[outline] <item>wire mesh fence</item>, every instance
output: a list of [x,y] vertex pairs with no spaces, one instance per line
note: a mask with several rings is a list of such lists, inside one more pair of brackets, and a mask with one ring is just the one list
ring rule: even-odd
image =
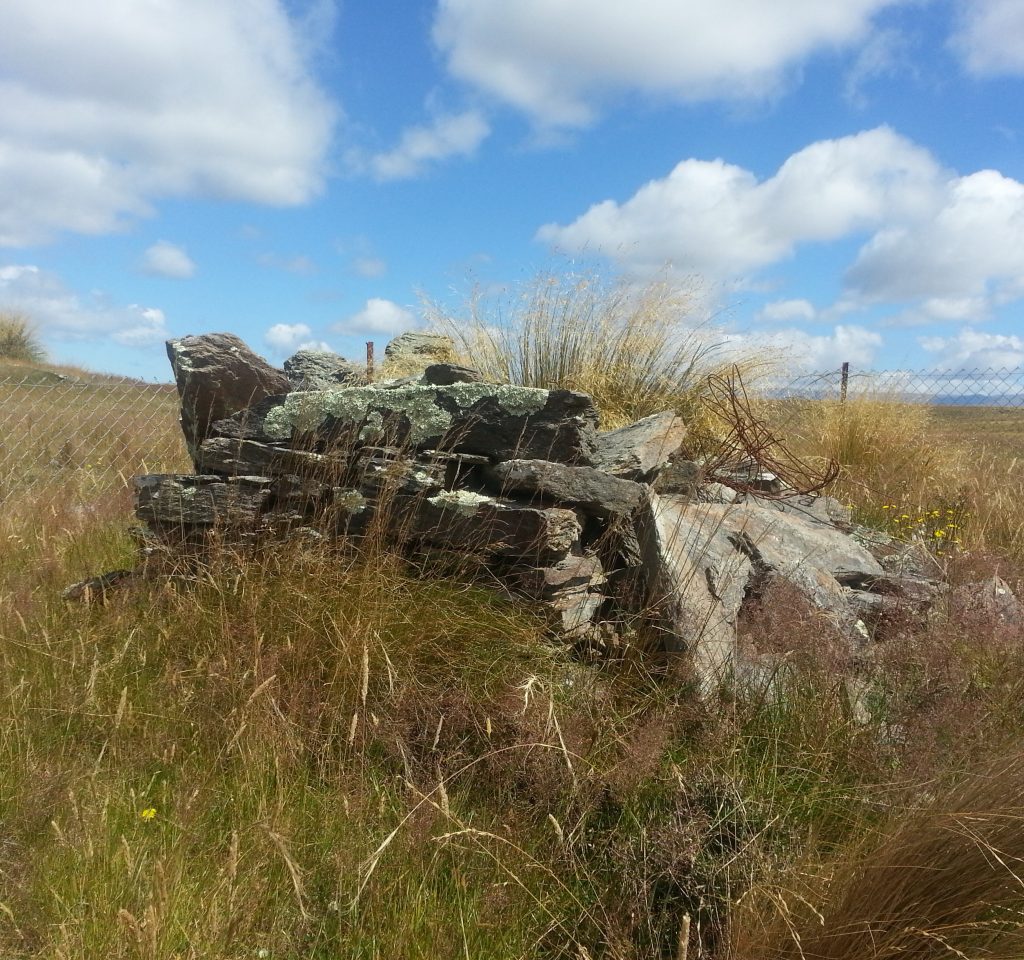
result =
[[77,380],[36,372],[26,377],[0,379],[0,503],[20,492],[57,485],[76,490],[79,494],[97,497],[128,484],[133,474],[187,469],[188,461],[178,421],[178,399],[175,386],[112,378]]
[[[19,491],[57,484],[75,488],[83,496],[100,496],[128,485],[132,476],[145,472],[187,472],[190,466],[178,422],[178,397],[174,385],[110,378],[75,380],[47,373],[35,373],[25,377],[0,379],[0,503]],[[821,402],[884,400],[888,404],[931,404],[950,435],[969,441],[972,427],[982,415],[997,426],[1010,450],[1019,448],[1024,456],[1024,368],[947,371],[846,371],[819,372],[759,386],[759,392],[775,408],[773,421],[789,426],[817,418]]]

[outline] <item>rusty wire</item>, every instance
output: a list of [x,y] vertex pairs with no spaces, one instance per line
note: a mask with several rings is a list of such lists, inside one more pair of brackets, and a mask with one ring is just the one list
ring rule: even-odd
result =
[[[728,373],[708,375],[705,403],[708,409],[727,429],[725,436],[717,439],[714,448],[704,461],[704,471],[707,478],[741,492],[777,499],[820,492],[833,483],[840,475],[840,465],[832,458],[821,464],[814,464],[794,454],[785,443],[753,409],[739,369],[734,366]],[[779,491],[765,486],[762,479],[765,473],[774,474],[786,489]]]

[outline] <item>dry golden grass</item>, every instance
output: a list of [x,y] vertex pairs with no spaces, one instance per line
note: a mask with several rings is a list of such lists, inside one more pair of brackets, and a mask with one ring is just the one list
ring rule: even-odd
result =
[[488,380],[526,386],[580,390],[593,396],[605,429],[621,426],[651,414],[673,408],[693,421],[702,418],[701,396],[706,376],[738,363],[752,383],[772,360],[726,352],[727,337],[701,316],[697,295],[665,281],[653,281],[639,288],[624,281],[607,282],[591,277],[542,275],[500,298],[471,295],[462,313],[455,316],[438,304],[427,304],[427,316],[435,328],[452,336],[462,361],[481,371]]

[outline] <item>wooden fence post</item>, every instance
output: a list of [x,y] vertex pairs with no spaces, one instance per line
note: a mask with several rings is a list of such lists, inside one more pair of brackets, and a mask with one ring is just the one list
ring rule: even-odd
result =
[[847,399],[848,383],[850,362],[843,362],[841,369],[840,400],[841,404],[845,404]]
[[368,382],[373,382],[374,378],[374,341],[366,341],[366,373]]

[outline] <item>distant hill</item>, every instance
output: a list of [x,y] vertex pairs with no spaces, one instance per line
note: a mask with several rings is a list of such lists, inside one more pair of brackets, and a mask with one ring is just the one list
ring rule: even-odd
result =
[[74,382],[94,384],[115,383],[145,383],[134,378],[92,372],[75,367],[12,360],[0,357],[0,382],[16,383],[24,385],[43,385]]

